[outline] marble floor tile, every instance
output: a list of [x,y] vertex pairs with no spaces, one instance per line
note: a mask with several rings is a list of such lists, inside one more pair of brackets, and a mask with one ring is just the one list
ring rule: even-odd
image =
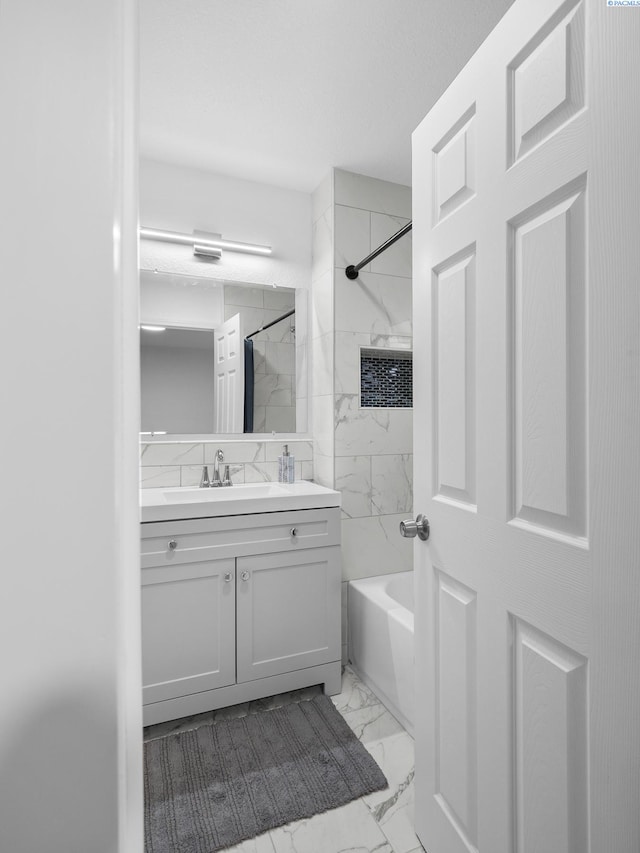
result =
[[395,853],[412,853],[420,844],[414,830],[414,741],[405,731],[365,745],[383,771],[389,783],[388,789],[370,794],[363,798],[392,847]]
[[331,697],[334,704],[341,713],[357,710],[370,705],[379,704],[379,700],[372,692],[357,676],[348,665],[343,672],[342,685],[342,689],[341,693]]
[[389,844],[369,810],[360,799],[346,805],[285,826],[271,831],[271,839],[276,853],[348,853],[395,853]]
[[247,840],[238,845],[229,848],[225,848],[225,853],[274,853],[274,847],[269,833],[264,834]]
[[380,702],[351,711],[341,711],[342,715],[362,743],[367,746],[371,743],[404,732],[403,727]]

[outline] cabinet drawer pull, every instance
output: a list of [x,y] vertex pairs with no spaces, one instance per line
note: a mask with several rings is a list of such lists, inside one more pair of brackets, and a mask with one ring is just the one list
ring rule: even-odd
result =
[[248,581],[250,577],[250,573],[247,571],[243,571],[241,575],[242,581],[244,581],[244,582]]
[[233,580],[233,574],[230,572],[226,572],[224,575],[224,580],[227,584]]
[[298,533],[298,528],[296,527],[292,527],[290,531],[290,535],[293,537],[297,537]]
[[169,550],[175,550],[177,547],[177,540],[173,539],[168,541],[168,546]]

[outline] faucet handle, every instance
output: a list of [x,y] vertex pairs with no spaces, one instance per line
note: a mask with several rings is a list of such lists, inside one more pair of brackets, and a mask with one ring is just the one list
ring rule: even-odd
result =
[[208,471],[208,467],[204,464],[200,484],[200,488],[206,488],[210,486],[210,483]]
[[226,464],[224,469],[224,473],[222,485],[225,486],[232,486],[233,484],[230,475],[230,465]]

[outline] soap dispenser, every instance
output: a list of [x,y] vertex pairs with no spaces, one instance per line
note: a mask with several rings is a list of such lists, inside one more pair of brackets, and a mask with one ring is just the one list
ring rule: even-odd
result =
[[279,482],[288,483],[295,483],[295,459],[289,452],[288,445],[284,445],[282,454],[279,458],[279,474],[278,476]]

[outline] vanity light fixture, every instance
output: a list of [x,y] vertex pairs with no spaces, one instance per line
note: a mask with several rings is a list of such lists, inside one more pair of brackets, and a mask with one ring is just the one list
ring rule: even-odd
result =
[[268,256],[272,251],[271,246],[266,246],[222,239],[220,234],[198,231],[194,231],[192,235],[166,230],[144,227],[140,227],[139,232],[140,238],[192,246],[195,255],[205,257],[219,259],[223,250]]
[[145,324],[141,324],[139,328],[144,331],[157,332],[162,332],[166,330],[165,326]]

